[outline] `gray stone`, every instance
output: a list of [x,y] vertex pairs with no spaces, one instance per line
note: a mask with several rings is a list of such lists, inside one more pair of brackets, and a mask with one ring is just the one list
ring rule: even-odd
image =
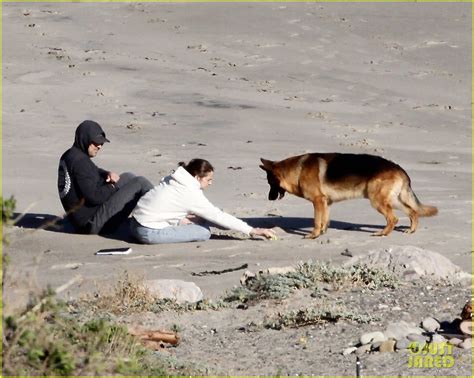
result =
[[466,338],[463,342],[458,345],[460,347],[464,349],[472,349],[472,338]]
[[371,332],[361,335],[360,339],[360,343],[363,345],[380,341],[385,341],[386,339],[385,335],[382,332],[378,331],[374,331],[376,332]]
[[200,288],[193,282],[189,282],[180,280],[168,279],[161,279],[157,280],[149,280],[145,282],[145,286],[149,289],[150,293],[160,298],[174,299],[179,303],[189,302],[194,303],[203,299],[203,294]]
[[396,349],[399,350],[403,350],[408,349],[409,345],[412,342],[406,338],[402,338],[396,341]]
[[271,267],[263,271],[258,272],[261,274],[275,275],[278,274],[285,274],[289,273],[294,272],[296,271],[296,267],[292,266],[287,266],[283,267]]
[[384,333],[388,340],[390,338],[397,340],[403,339],[405,337],[409,334],[421,334],[425,331],[421,328],[412,323],[408,323],[404,321],[400,321],[398,322],[390,323]]
[[424,342],[428,341],[426,336],[418,334],[411,334],[407,335],[408,340],[413,341]]
[[371,348],[371,344],[366,344],[357,348],[357,350],[355,352],[356,355],[361,355],[370,352]]
[[428,317],[422,320],[422,326],[426,331],[430,332],[434,332],[437,331],[440,327],[440,323],[433,318],[432,317]]
[[244,286],[248,283],[247,282],[254,280],[257,278],[257,274],[254,273],[249,270],[246,270],[241,277],[240,280],[241,285]]
[[345,350],[341,353],[344,355],[348,355],[351,354],[357,350],[359,348],[355,347],[351,347],[344,349]]
[[347,267],[359,264],[364,264],[370,266],[379,268],[394,273],[398,276],[408,280],[421,278],[427,276],[438,279],[446,278],[459,279],[464,275],[460,267],[454,264],[447,258],[438,253],[417,247],[413,246],[394,246],[392,247],[373,250],[364,255],[355,256],[343,265]]
[[447,341],[445,337],[439,334],[433,334],[431,340],[432,343],[443,343]]
[[382,343],[380,346],[379,351],[382,352],[393,352],[395,351],[395,347],[396,341],[391,339],[383,342]]
[[460,344],[464,341],[458,338],[455,337],[448,340],[449,345],[450,344],[456,346],[460,345]]
[[371,344],[371,351],[375,351],[379,350],[380,346],[382,345],[383,341],[377,341],[379,342],[375,342]]

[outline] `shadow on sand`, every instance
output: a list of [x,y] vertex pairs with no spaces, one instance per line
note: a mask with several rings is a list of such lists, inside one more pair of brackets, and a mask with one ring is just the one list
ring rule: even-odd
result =
[[[54,232],[69,234],[75,234],[76,232],[70,221],[62,216],[48,214],[34,213],[23,213],[25,214],[15,213],[13,219],[15,219],[14,226],[30,229],[44,230]],[[124,241],[128,243],[136,243],[129,231],[129,222],[125,222],[120,225],[118,229],[112,233],[108,234],[101,234],[100,236],[111,239]]]
[[53,215],[49,214],[33,213],[15,213],[13,216],[14,222],[14,226],[30,229],[43,229],[48,231],[64,233],[75,233],[74,229],[71,223],[66,219],[61,216]]
[[[288,233],[303,236],[310,233],[314,226],[314,222],[313,218],[291,217],[264,217],[260,218],[241,218],[253,227],[263,227],[267,228],[278,227]],[[368,233],[372,233],[376,230],[384,229],[384,225],[362,224],[358,224],[334,220],[330,221],[329,229],[333,229],[351,231],[355,231]],[[406,227],[396,227],[400,230]]]
[[[70,234],[75,233],[74,227],[68,220],[56,215],[36,213],[15,213],[14,216],[15,221],[14,226],[32,229],[41,229],[49,231]],[[313,218],[291,217],[253,217],[251,218],[242,218],[242,220],[254,227],[263,227],[267,228],[278,227],[290,234],[303,236],[309,233],[313,227]],[[358,224],[332,220],[328,228],[333,229],[371,233],[375,230],[382,229],[384,225]],[[132,243],[137,244],[129,230],[129,223],[124,221],[115,232],[101,236],[111,239],[124,241],[128,243]],[[237,240],[237,238],[225,235],[213,235],[211,239],[218,240]],[[406,227],[397,227],[397,230],[401,230],[406,229]]]

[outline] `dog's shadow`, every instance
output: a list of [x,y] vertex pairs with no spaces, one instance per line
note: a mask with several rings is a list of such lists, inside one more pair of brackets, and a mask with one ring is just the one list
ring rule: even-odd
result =
[[[290,217],[263,217],[259,218],[241,218],[252,226],[255,227],[269,228],[278,227],[282,229],[287,233],[302,236],[309,234],[312,230],[314,226],[314,218]],[[330,220],[329,229],[334,229],[348,231],[355,231],[359,232],[372,233],[376,230],[384,229],[384,225],[363,224],[351,223],[342,221]],[[409,227],[404,226],[400,226],[395,228],[401,232]]]

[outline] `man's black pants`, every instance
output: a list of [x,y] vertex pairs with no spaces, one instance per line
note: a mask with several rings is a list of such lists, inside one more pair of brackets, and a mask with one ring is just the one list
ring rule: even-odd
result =
[[122,222],[126,220],[135,207],[139,199],[148,191],[153,188],[153,184],[147,179],[141,176],[136,176],[132,173],[127,172],[120,175],[120,179],[115,185],[119,188],[106,202],[102,204],[92,218],[87,222],[87,231],[91,234],[106,234],[111,233],[117,229]]

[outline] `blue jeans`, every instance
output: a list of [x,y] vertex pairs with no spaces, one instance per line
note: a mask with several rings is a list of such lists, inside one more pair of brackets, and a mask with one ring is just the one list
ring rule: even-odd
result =
[[160,229],[155,229],[143,226],[132,217],[130,224],[130,229],[133,236],[140,242],[144,244],[180,243],[182,242],[205,241],[209,239],[211,235],[210,228],[200,225],[192,224],[177,226],[171,226]]

